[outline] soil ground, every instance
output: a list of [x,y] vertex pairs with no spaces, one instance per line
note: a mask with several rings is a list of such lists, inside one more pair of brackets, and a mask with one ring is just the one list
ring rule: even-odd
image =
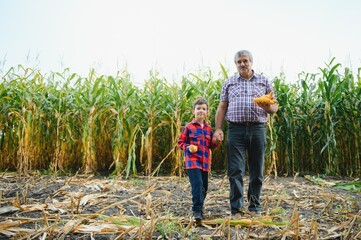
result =
[[[54,177],[35,174],[27,177],[20,177],[14,174],[7,173],[0,175],[0,239],[361,239],[361,194],[333,187],[334,183],[345,182],[342,179],[329,178],[324,181],[311,181],[303,177],[267,177],[264,181],[262,199],[263,212],[256,216],[246,212],[244,216],[231,217],[229,206],[229,180],[223,175],[212,175],[209,179],[209,189],[205,204],[205,220],[201,223],[195,223],[192,219],[190,186],[187,177],[139,177],[127,179],[120,177],[83,176],[81,175]],[[245,193],[247,189],[248,180],[245,176]]]

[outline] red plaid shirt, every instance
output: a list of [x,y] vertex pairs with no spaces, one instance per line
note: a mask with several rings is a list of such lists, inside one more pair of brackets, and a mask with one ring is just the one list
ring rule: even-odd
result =
[[[212,142],[213,132],[211,126],[205,122],[203,127],[193,119],[191,123],[190,121],[184,128],[179,138],[178,143],[179,148],[184,151],[185,169],[199,169],[209,172],[211,163],[210,149],[215,148],[220,145]],[[198,149],[194,154],[189,151],[189,145],[196,145]]]

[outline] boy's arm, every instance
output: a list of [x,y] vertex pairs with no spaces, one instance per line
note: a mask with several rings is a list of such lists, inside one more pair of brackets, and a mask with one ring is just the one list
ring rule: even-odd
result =
[[186,127],[185,126],[179,138],[178,143],[178,147],[184,151],[184,152],[186,151],[188,146],[189,146],[188,133],[187,135],[188,131],[188,128]]
[[218,148],[219,147],[221,142],[217,141],[216,142],[212,141],[213,137],[213,134],[215,133],[211,132],[211,135],[210,148],[215,149],[213,148]]

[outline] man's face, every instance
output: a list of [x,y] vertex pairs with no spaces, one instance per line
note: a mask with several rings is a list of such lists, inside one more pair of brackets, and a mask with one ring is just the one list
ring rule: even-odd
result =
[[235,57],[235,62],[238,71],[241,76],[244,74],[248,74],[252,72],[252,64],[253,64],[250,60],[248,55],[242,55],[236,58]]

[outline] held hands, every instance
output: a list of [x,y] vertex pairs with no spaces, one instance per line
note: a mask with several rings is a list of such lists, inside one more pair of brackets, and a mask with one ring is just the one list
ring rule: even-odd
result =
[[192,154],[193,153],[197,152],[198,149],[196,145],[191,145],[193,144],[189,145],[189,150]]
[[218,144],[224,140],[224,135],[222,130],[220,129],[216,129],[216,131],[214,132],[212,140],[213,142]]

